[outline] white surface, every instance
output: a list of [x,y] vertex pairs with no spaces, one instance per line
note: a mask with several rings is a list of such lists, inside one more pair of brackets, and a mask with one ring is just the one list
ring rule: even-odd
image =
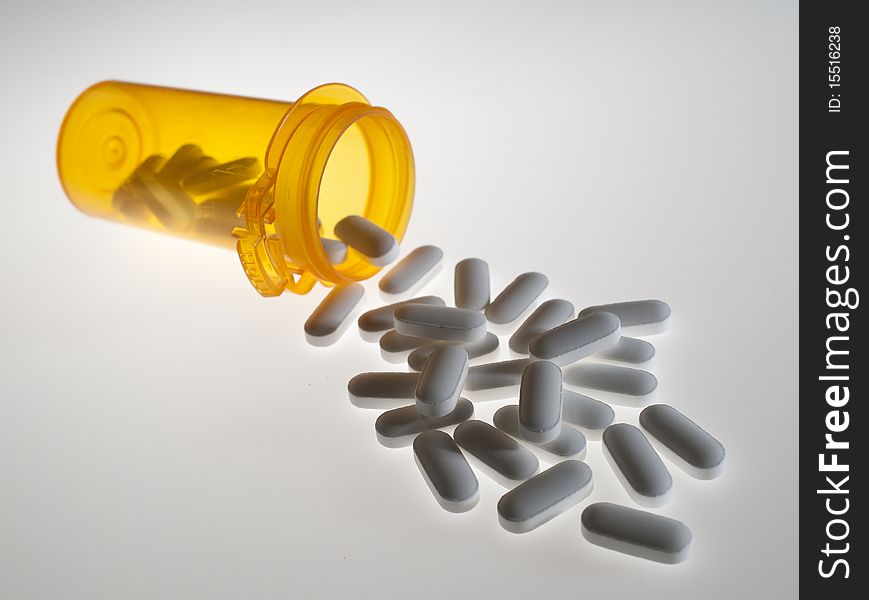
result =
[[[0,120],[4,223],[0,269],[0,597],[49,599],[407,597],[532,597],[560,591],[590,598],[792,598],[796,596],[797,486],[797,10],[794,2],[657,2],[426,4],[250,2],[153,3],[9,3],[0,4]],[[458,260],[474,254],[490,261],[495,292],[521,272],[539,268],[552,279],[545,297],[565,297],[578,306],[658,296],[674,307],[672,331],[655,338],[660,395],[722,441],[728,450],[727,471],[716,481],[696,481],[673,467],[674,499],[660,513],[685,521],[695,534],[691,559],[673,568],[593,547],[580,534],[579,512],[590,501],[630,502],[600,453],[600,441],[588,443],[596,489],[589,499],[530,534],[516,536],[500,529],[495,506],[504,489],[482,476],[480,506],[461,516],[440,510],[413,463],[410,448],[391,450],[377,444],[373,424],[378,413],[351,406],[345,386],[352,374],[390,367],[353,329],[333,348],[313,348],[304,343],[303,323],[324,292],[265,301],[255,294],[232,253],[84,217],[69,205],[57,183],[53,155],[57,129],[67,106],[85,86],[108,77],[288,100],[323,81],[346,81],[392,110],[409,130],[418,168],[417,200],[405,248],[432,242],[445,250],[445,271],[424,292],[451,296],[450,268]],[[477,404],[477,417],[488,420],[502,401]],[[617,419],[636,423],[637,410],[616,407]],[[368,305],[381,303],[373,280],[366,284]],[[430,573],[449,574],[441,586],[429,586]]]

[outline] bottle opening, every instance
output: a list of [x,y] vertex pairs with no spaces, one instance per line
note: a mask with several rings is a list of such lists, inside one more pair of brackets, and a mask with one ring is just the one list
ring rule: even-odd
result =
[[[361,215],[388,231],[400,242],[405,232],[412,204],[413,184],[413,167],[411,150],[403,129],[388,111],[366,105],[350,108],[352,121],[343,130],[329,152],[319,184],[317,203],[317,215],[322,226],[321,235],[334,239],[334,225],[348,215]],[[321,253],[311,259],[311,267],[320,279],[327,282],[340,283],[365,279],[380,270],[350,248],[346,260],[338,264],[323,265]]]
[[335,240],[334,226],[348,215],[360,215],[376,223],[400,241],[406,229],[412,206],[414,176],[412,153],[405,131],[388,110],[354,99],[338,104],[314,104],[298,109],[302,115],[288,139],[275,173],[275,228],[289,262],[287,268],[303,278],[287,286],[294,291],[305,291],[318,280],[328,285],[348,283],[368,278],[380,270],[351,248],[338,261],[323,240]]

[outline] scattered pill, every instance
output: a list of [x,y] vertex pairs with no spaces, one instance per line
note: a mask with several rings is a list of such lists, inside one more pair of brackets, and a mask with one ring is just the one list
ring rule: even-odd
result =
[[562,395],[563,410],[562,415],[563,420],[567,422],[582,428],[587,437],[594,439],[599,439],[604,429],[613,423],[615,416],[613,408],[608,404],[564,388]]
[[666,303],[659,300],[641,300],[637,301],[622,302],[591,306],[582,310],[579,316],[583,316],[593,312],[602,311],[610,312],[618,316],[626,333],[633,335],[649,335],[666,331],[669,327],[671,315],[671,307]]
[[473,404],[465,398],[459,398],[454,410],[447,414],[439,417],[430,417],[420,414],[415,405],[406,406],[382,413],[375,422],[375,429],[378,439],[382,445],[392,448],[402,447],[410,444],[416,435],[425,431],[443,428],[458,424],[471,418],[474,412]]
[[440,306],[444,306],[445,302],[440,298],[436,296],[424,296],[391,304],[367,311],[358,318],[358,326],[363,332],[374,333],[390,330],[394,327],[394,313],[396,309],[402,306],[413,303]]
[[261,167],[258,159],[254,157],[245,157],[213,166],[212,168],[199,170],[181,180],[181,186],[191,194],[205,194],[220,189],[236,185],[255,178],[261,173]]
[[405,336],[398,333],[393,330],[386,333],[381,337],[379,343],[381,350],[388,353],[403,353],[432,343],[431,339],[409,336]]
[[336,265],[343,263],[347,259],[348,251],[346,244],[338,240],[327,238],[321,238],[321,242],[325,253],[330,263]]
[[456,346],[445,346],[434,351],[428,359],[424,368],[420,374],[415,393],[416,405],[417,409],[422,415],[434,417],[442,416],[452,411],[463,388],[468,371],[468,356],[465,350]]
[[532,357],[551,361],[561,366],[570,364],[616,344],[621,336],[619,321],[615,314],[604,312],[595,312],[560,325],[538,336],[531,341],[529,348]]
[[475,391],[507,387],[520,384],[522,373],[533,360],[525,358],[520,359],[487,363],[470,367],[465,386],[465,390]]
[[695,478],[702,479],[713,479],[722,473],[724,466],[725,450],[722,444],[694,422],[676,409],[666,404],[657,404],[646,407],[639,415],[640,426],[664,446],[666,456]]
[[658,386],[657,378],[653,374],[643,370],[604,364],[581,363],[564,368],[564,381],[568,384],[600,391],[608,393],[608,398],[615,403],[631,406],[644,406],[653,400]]
[[515,352],[528,355],[530,342],[536,337],[573,318],[575,308],[572,303],[561,299],[552,299],[544,302],[522,323],[509,340],[509,347]]
[[672,486],[672,478],[666,467],[643,433],[635,426],[625,423],[617,423],[607,427],[602,436],[604,452],[619,479],[632,499],[639,504],[650,507],[660,507],[668,501]]
[[592,504],[585,508],[581,517],[582,533],[586,540],[601,547],[642,558],[662,563],[673,564],[684,561],[689,555],[692,536],[690,529],[683,522],[652,513],[606,502]]
[[479,313],[463,309],[419,304],[407,304],[397,308],[394,313],[394,320],[395,330],[402,335],[421,337],[437,340],[461,342],[469,342],[481,339],[486,335],[486,319]]
[[[567,425],[562,424],[559,436],[556,440],[548,443],[534,445],[549,453],[554,459],[569,458],[581,459],[585,457],[587,449],[587,441],[585,436],[579,431]],[[519,405],[507,405],[497,410],[493,417],[493,423],[500,430],[518,439],[523,439],[519,432]]]
[[425,245],[415,249],[395,265],[379,282],[379,287],[384,293],[397,294],[405,292],[425,277],[439,264],[443,257],[443,251],[438,247],[431,245]]
[[336,286],[326,297],[309,317],[304,326],[308,341],[314,345],[327,345],[333,343],[340,335],[349,322],[349,317],[364,295],[364,288],[359,284],[353,283],[345,285]]
[[622,336],[616,344],[595,354],[595,358],[601,358],[609,360],[637,365],[647,364],[654,359],[656,353],[655,348],[652,344],[644,340],[630,337]]
[[419,373],[399,372],[369,372],[356,375],[348,383],[348,392],[351,403],[362,408],[372,408],[381,409],[402,406],[414,401],[416,388],[419,378]]
[[439,504],[447,511],[456,513],[469,511],[479,502],[479,484],[469,464],[451,436],[439,430],[430,430],[419,434],[413,441],[413,449],[415,461],[423,477]]
[[536,528],[579,503],[590,494],[593,486],[592,471],[586,463],[576,460],[567,460],[549,468],[521,484],[501,497],[497,506],[499,521],[503,528],[513,533],[525,533]]
[[478,258],[467,258],[456,264],[454,282],[454,295],[456,307],[472,310],[481,311],[489,304],[490,296],[490,279],[488,263]]
[[[491,332],[487,332],[481,340],[456,344],[467,352],[469,359],[473,359],[490,353],[496,350],[499,345],[499,340],[497,336]],[[438,348],[452,343],[450,342],[435,342],[422,346],[418,347],[409,354],[407,360],[409,367],[417,371],[421,371],[424,367],[425,363],[432,352]]]
[[367,261],[377,266],[384,266],[395,260],[399,253],[399,247],[394,237],[388,232],[369,220],[357,215],[351,215],[342,219],[335,225],[334,230],[336,236],[349,246],[357,251],[365,257]]
[[498,324],[510,323],[520,317],[533,303],[548,285],[548,279],[545,275],[535,272],[529,272],[518,276],[492,301],[488,305],[485,310],[486,317],[493,323]]
[[562,412],[562,376],[561,369],[550,361],[536,361],[527,366],[522,375],[520,387],[519,404],[519,431],[522,438],[531,442],[540,444],[554,441],[560,435]]
[[472,420],[459,424],[453,435],[458,445],[482,464],[482,469],[494,480],[509,487],[534,475],[538,471],[539,461],[535,455],[508,435],[485,422],[477,420]]

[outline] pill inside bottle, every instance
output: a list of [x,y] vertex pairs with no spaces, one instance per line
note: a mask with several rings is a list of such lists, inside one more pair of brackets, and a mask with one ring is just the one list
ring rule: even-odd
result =
[[397,242],[403,238],[411,212],[414,187],[414,167],[411,146],[401,124],[387,109],[373,105],[358,91],[341,83],[319,86],[294,101],[267,100],[106,80],[87,89],[70,105],[56,142],[59,179],[72,204],[89,215],[236,250],[244,272],[259,294],[275,297],[287,290],[304,295],[319,281],[331,286],[353,283],[374,275],[384,263],[384,256],[369,257],[354,249],[337,254],[334,240],[341,239],[335,226],[350,215],[357,215]]

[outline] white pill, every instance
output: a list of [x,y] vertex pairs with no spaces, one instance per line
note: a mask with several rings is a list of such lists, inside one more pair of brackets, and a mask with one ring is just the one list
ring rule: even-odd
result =
[[469,342],[481,339],[486,335],[486,319],[479,313],[463,309],[419,304],[408,304],[396,308],[394,315],[395,330],[403,335],[428,338],[435,340],[462,342]]
[[538,471],[539,461],[535,455],[508,435],[486,423],[478,420],[471,420],[460,424],[453,433],[456,443],[479,462],[477,466],[495,481],[509,488],[518,482],[523,481],[534,475]]
[[517,359],[513,360],[487,363],[470,367],[465,386],[466,390],[473,391],[486,390],[519,385],[523,371],[533,361],[529,359]]
[[382,351],[388,353],[403,353],[432,343],[431,339],[409,336],[405,336],[398,333],[393,330],[386,333],[380,338],[379,344]]
[[547,469],[508,492],[499,500],[497,508],[500,523],[505,530],[515,533],[524,533],[536,528],[579,503],[591,493],[593,486],[592,471],[586,463],[576,460],[567,460]]
[[461,308],[479,311],[485,309],[490,299],[490,279],[488,263],[478,258],[468,258],[457,263],[455,268],[454,289],[455,306]]
[[[469,359],[477,358],[495,351],[499,345],[499,339],[495,334],[488,332],[481,340],[457,344],[468,353]],[[422,371],[428,358],[434,350],[443,346],[454,344],[453,342],[436,342],[418,347],[409,354],[407,360],[409,367],[417,371]]]
[[585,508],[581,516],[582,534],[590,543],[619,552],[662,563],[671,564],[682,562],[689,556],[692,537],[690,529],[682,522],[660,515],[610,503],[603,502],[592,504]]
[[610,463],[619,480],[632,499],[639,504],[648,507],[661,507],[668,501],[672,491],[672,479],[668,470],[643,433],[635,426],[625,423],[618,423],[607,427],[602,436],[604,455]]
[[659,300],[641,300],[637,301],[622,302],[591,306],[582,310],[579,316],[583,316],[598,311],[610,312],[619,317],[622,327],[626,334],[635,336],[650,335],[663,332],[669,328],[671,315],[671,307],[666,303]]
[[527,366],[522,375],[520,387],[519,404],[519,431],[522,438],[528,441],[539,444],[551,442],[558,438],[561,429],[562,409],[562,376],[561,369],[550,361],[536,361]]
[[379,287],[384,293],[395,294],[403,293],[419,282],[439,264],[443,257],[443,251],[435,246],[427,245],[416,248],[393,267],[379,282]]
[[615,416],[614,410],[610,405],[595,399],[564,388],[562,395],[562,417],[564,421],[580,427],[589,439],[600,439],[603,430],[614,422]]
[[335,342],[350,322],[349,318],[364,295],[364,288],[359,284],[354,283],[334,287],[307,320],[304,327],[308,341],[313,345],[328,345]]
[[489,321],[496,324],[504,324],[512,322],[521,316],[535,301],[548,285],[548,279],[545,275],[535,272],[529,272],[518,276],[486,307],[485,314]]
[[348,251],[347,245],[340,241],[328,238],[321,238],[321,242],[325,253],[330,263],[336,265],[343,263],[347,259]]
[[378,439],[382,445],[392,448],[404,447],[410,444],[415,436],[424,431],[443,428],[458,424],[471,418],[474,412],[472,403],[466,399],[460,397],[454,410],[447,414],[440,417],[430,417],[422,415],[418,412],[415,405],[406,406],[385,412],[379,416],[375,423],[375,429]]
[[646,365],[652,362],[656,354],[655,347],[647,341],[622,335],[618,342],[613,346],[601,351],[594,355],[595,358],[606,359],[606,360],[633,364],[634,365]]
[[596,390],[607,393],[607,399],[614,403],[635,407],[644,406],[651,402],[656,394],[658,383],[657,379],[653,374],[643,370],[612,365],[589,363],[581,363],[564,368],[564,382],[570,385]]
[[383,306],[366,312],[359,317],[358,321],[358,325],[361,331],[368,333],[375,333],[389,330],[394,327],[394,313],[397,308],[409,304],[422,304],[438,306],[444,306],[445,302],[440,298],[436,296],[423,296]]
[[423,477],[439,504],[447,511],[456,513],[469,511],[479,502],[479,484],[469,464],[451,436],[441,431],[434,430],[421,433],[413,440],[413,449],[415,461]]
[[361,408],[373,408],[378,409],[399,407],[414,401],[416,388],[419,378],[419,373],[395,372],[369,372],[356,375],[348,383],[348,392],[351,403]]
[[395,260],[399,253],[399,246],[394,237],[375,223],[358,215],[351,215],[339,221],[334,228],[335,235],[346,244],[364,256],[367,261],[377,266],[384,266]]
[[515,352],[528,355],[530,342],[536,337],[573,318],[575,308],[572,303],[561,299],[552,299],[542,303],[520,326],[511,337],[509,341],[509,347]]
[[561,366],[567,365],[592,355],[617,343],[621,335],[619,321],[613,313],[595,312],[560,325],[533,339],[530,344],[529,349],[532,357],[551,361]]
[[664,404],[657,404],[646,407],[639,415],[640,426],[657,441],[665,456],[692,476],[699,479],[712,479],[720,475],[724,468],[725,450],[722,444],[693,421],[671,406]]
[[437,417],[445,415],[453,410],[463,388],[468,371],[468,356],[465,350],[456,346],[445,346],[434,351],[428,359],[424,368],[420,374],[419,379],[415,392],[416,406],[418,411],[424,416]]
[[[587,440],[581,432],[563,423],[559,436],[556,440],[548,443],[534,445],[551,455],[551,460],[559,460],[563,458],[574,458],[581,459],[585,457],[587,450]],[[519,405],[507,405],[497,410],[493,417],[493,424],[502,431],[518,439],[523,439],[519,432]]]

